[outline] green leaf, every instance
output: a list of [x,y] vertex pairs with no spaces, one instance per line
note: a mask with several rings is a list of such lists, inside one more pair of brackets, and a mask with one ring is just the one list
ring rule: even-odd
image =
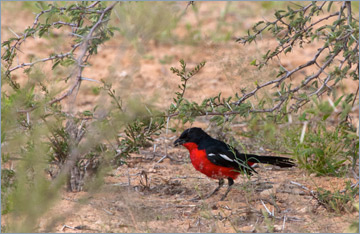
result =
[[333,1],[329,1],[328,8],[327,6],[327,11],[330,12],[331,7],[333,3]]
[[306,113],[302,113],[301,117],[300,115],[299,117],[299,121],[306,121],[307,119],[306,117]]
[[343,94],[341,97],[337,99],[334,103],[334,105],[336,108],[344,96]]
[[293,48],[289,47],[284,51],[285,55],[286,53],[291,52],[292,49]]
[[83,111],[83,115],[86,116],[93,116],[93,113],[90,111]]
[[55,61],[55,62],[52,67],[52,69],[53,71],[56,67],[57,66],[59,65],[61,61],[58,59],[56,60]]

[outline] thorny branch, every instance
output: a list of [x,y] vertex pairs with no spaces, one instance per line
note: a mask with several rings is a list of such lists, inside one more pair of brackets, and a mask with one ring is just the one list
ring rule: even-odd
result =
[[[31,27],[26,30],[23,35],[19,36],[15,33],[16,37],[10,39],[2,44],[7,49],[4,53],[3,61],[7,62],[5,74],[9,79],[11,84],[12,82],[10,74],[19,69],[30,68],[36,64],[50,61],[54,62],[53,68],[64,59],[69,59],[75,62],[73,70],[69,76],[71,83],[65,92],[59,96],[46,103],[46,105],[51,105],[67,98],[68,104],[68,110],[61,113],[66,116],[67,120],[65,130],[69,137],[68,141],[69,151],[66,160],[64,160],[59,173],[54,181],[53,186],[56,186],[62,183],[63,179],[69,175],[73,176],[74,169],[76,164],[83,155],[79,151],[79,144],[85,133],[85,119],[83,119],[79,127],[74,117],[76,109],[75,102],[82,80],[94,80],[83,77],[83,72],[91,55],[94,54],[94,50],[99,44],[104,42],[107,38],[108,28],[101,29],[101,26],[108,21],[110,15],[112,10],[118,2],[113,3],[98,9],[92,9],[100,3],[100,0],[87,6],[81,6],[77,3],[73,4],[74,6],[69,9],[63,8],[59,8],[49,5],[50,9],[44,10],[37,14]],[[21,63],[16,66],[12,66],[17,51],[23,42],[28,38],[47,31],[52,27],[57,27],[56,25],[71,27],[72,31],[71,35],[75,37],[71,50],[65,53],[53,54],[49,57],[40,59],[30,62]],[[83,12],[74,20],[78,23],[70,23],[59,21],[47,24],[41,24],[40,21],[41,16],[54,10],[56,13],[64,11],[75,10],[77,9]],[[42,105],[36,104],[26,110],[18,110],[17,113],[26,113],[28,117],[30,112]],[[87,14],[93,14],[88,17],[94,19],[90,25],[84,25],[80,22],[87,18]],[[69,186],[73,187],[71,180],[67,180]],[[20,87],[13,85],[14,90]],[[84,30],[79,31],[80,27]]]
[[[97,1],[85,8],[85,12],[97,13],[101,15],[100,16],[96,23],[92,27],[86,37],[79,43],[75,44],[69,52],[54,55],[47,58],[40,59],[30,63],[23,63],[11,68],[10,67],[12,63],[11,59],[5,60],[9,62],[8,69],[5,73],[9,75],[12,72],[18,69],[26,67],[31,67],[36,64],[42,62],[52,61],[56,59],[72,58],[77,64],[76,68],[74,69],[78,71],[73,73],[77,75],[76,76],[75,80],[68,90],[58,97],[48,102],[47,104],[51,105],[62,100],[67,97],[71,95],[74,91],[79,89],[82,79],[82,73],[86,63],[90,55],[88,53],[88,49],[90,41],[94,39],[93,34],[98,29],[100,25],[108,20],[104,20],[105,15],[109,13],[117,3],[114,3],[103,10],[91,10],[101,1]],[[39,23],[39,19],[42,15],[51,11],[51,9],[47,9],[49,10],[44,10],[37,14],[30,30],[27,30],[25,34],[17,38],[17,40],[11,48],[11,54],[13,54],[15,50],[19,50],[20,45],[30,36],[35,34],[36,30],[35,29]],[[78,24],[68,23],[59,21],[51,24],[52,25],[58,25],[58,24],[70,26],[75,30],[78,28]],[[25,110],[18,110],[18,113],[27,113],[32,111],[39,106],[34,106],[30,108]],[[78,56],[74,59],[74,53],[78,48],[80,52]],[[73,7],[70,9],[84,9],[81,7]],[[60,8],[61,12],[67,8]],[[76,98],[76,91],[74,98]]]
[[72,57],[72,55],[75,49],[80,46],[80,44],[76,44],[71,51],[64,54],[59,54],[52,56],[51,56],[47,58],[40,59],[30,63],[23,63],[16,66],[10,69],[9,68],[9,72],[11,72],[18,69],[26,67],[31,67],[36,64],[42,62],[50,61],[56,59],[62,59],[68,57]]
[[[272,53],[269,49],[267,54],[263,56],[263,61],[255,65],[260,69],[272,59],[277,57],[280,61],[279,55],[289,53],[296,46],[302,47],[302,43],[309,43],[316,38],[322,41],[323,46],[319,48],[311,60],[292,69],[288,70],[282,66],[277,78],[266,82],[262,84],[256,84],[256,86],[252,91],[245,93],[235,101],[229,103],[225,101],[215,106],[221,106],[228,107],[226,111],[207,111],[198,110],[196,116],[226,116],[240,114],[244,112],[233,110],[236,106],[240,106],[248,99],[256,95],[258,91],[270,86],[274,84],[273,88],[278,88],[278,94],[272,107],[269,108],[257,109],[253,107],[248,109],[248,113],[271,113],[281,108],[284,103],[289,103],[292,99],[291,106],[282,114],[287,114],[298,109],[310,101],[309,97],[316,95],[319,97],[327,91],[333,89],[338,81],[339,77],[336,72],[344,70],[345,72],[358,71],[351,68],[352,64],[358,64],[358,60],[354,62],[354,58],[358,58],[358,49],[359,43],[357,39],[358,26],[352,24],[351,6],[350,2],[344,2],[338,11],[327,15],[313,21],[310,18],[316,14],[324,11],[324,6],[329,2],[323,2],[318,6],[315,2],[296,10],[291,9],[284,13],[280,11],[276,12],[276,20],[271,22],[266,22],[264,27],[259,30],[255,28],[263,22],[259,22],[253,29],[254,33],[242,38],[236,39],[243,44],[250,43],[266,30],[273,30],[272,34],[277,38],[279,44]],[[293,88],[289,85],[288,87],[284,87],[284,82],[295,75],[306,71],[306,68],[317,66],[317,70],[311,75],[306,77],[300,84]],[[338,16],[338,20],[334,21],[333,25],[329,24],[322,24],[323,22]],[[171,117],[179,115],[179,110],[169,115]],[[346,17],[343,14],[345,7],[348,11]],[[285,22],[285,19],[290,19],[289,23]],[[336,64],[337,68],[335,66],[331,67],[330,64]],[[347,17],[347,24],[343,20]],[[357,43],[348,43],[352,40]],[[347,62],[347,67],[342,66]],[[331,32],[327,30],[327,28],[331,28]],[[319,88],[316,83],[320,83]],[[343,59],[340,57],[343,53]],[[213,104],[210,103],[213,110]],[[327,51],[327,55],[323,52]],[[325,75],[324,79],[321,75]]]
[[[23,36],[19,37],[18,38],[14,45],[11,48],[11,54],[13,54],[15,50],[19,50],[20,45],[30,36],[33,36],[36,32],[36,26],[37,26],[39,22],[39,18],[46,13],[48,13],[53,9],[47,9],[49,10],[44,10],[39,13],[35,16],[35,19],[32,25],[26,32]],[[67,25],[73,27],[77,26],[74,24],[67,23],[60,21],[53,23],[51,24],[54,25],[60,24]],[[93,8],[101,1],[97,1],[95,2],[87,7],[86,6],[86,11],[91,11],[91,8]],[[73,10],[77,9],[80,10],[83,8],[79,7],[72,7],[72,8],[68,10]],[[66,10],[66,8],[64,7],[60,7],[62,8],[58,8],[62,11]]]
[[[87,54],[90,41],[92,40],[94,32],[104,21],[105,15],[109,13],[115,6],[118,2],[115,2],[103,10],[97,22],[92,27],[87,35],[84,39],[81,44],[81,51],[79,55],[76,60],[77,62],[77,73],[74,83],[68,91],[58,98],[51,101],[50,104],[57,102],[71,95],[73,97],[69,100],[70,112],[74,112],[76,109],[72,107],[75,105],[75,100],[82,81],[82,74],[84,67],[84,65],[87,61],[90,55],[91,54]],[[62,169],[61,175],[67,175],[73,167],[78,159],[79,155],[77,147],[71,147],[69,158]],[[75,125],[74,121],[71,118],[68,123],[69,125],[69,131],[71,132]],[[73,145],[80,141],[80,139],[76,141],[72,141]],[[76,92],[73,91],[76,90]]]

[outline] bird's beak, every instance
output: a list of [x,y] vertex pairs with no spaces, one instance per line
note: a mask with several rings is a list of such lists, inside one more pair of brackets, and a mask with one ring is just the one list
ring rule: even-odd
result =
[[174,142],[174,146],[177,146],[182,145],[186,142],[184,140],[179,138],[180,139],[178,139]]

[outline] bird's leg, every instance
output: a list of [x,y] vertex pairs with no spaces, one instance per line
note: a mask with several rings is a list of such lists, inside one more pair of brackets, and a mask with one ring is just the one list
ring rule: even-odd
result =
[[228,186],[227,190],[223,196],[222,195],[221,201],[223,201],[226,197],[228,193],[229,193],[231,189],[233,184],[234,184],[234,182],[232,178],[228,178]]
[[219,184],[217,188],[211,193],[204,198],[206,199],[212,196],[218,192],[223,185],[224,183],[224,179],[219,179]]

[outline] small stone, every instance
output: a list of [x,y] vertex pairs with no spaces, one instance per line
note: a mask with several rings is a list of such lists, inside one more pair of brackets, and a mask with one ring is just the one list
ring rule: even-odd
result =
[[308,213],[309,212],[309,208],[307,207],[305,207],[297,211],[300,213],[305,214],[303,213]]
[[282,231],[282,225],[274,225],[274,230],[275,232],[279,232]]
[[165,158],[163,161],[163,163],[170,163],[172,161],[168,158]]
[[269,189],[265,190],[260,193],[260,196],[265,196],[263,197],[268,196],[275,194],[276,193],[276,189],[274,188]]
[[316,173],[312,173],[311,172],[310,177],[316,177],[318,175]]
[[240,229],[242,232],[249,233],[253,231],[253,226],[252,225],[250,226],[245,226]]

